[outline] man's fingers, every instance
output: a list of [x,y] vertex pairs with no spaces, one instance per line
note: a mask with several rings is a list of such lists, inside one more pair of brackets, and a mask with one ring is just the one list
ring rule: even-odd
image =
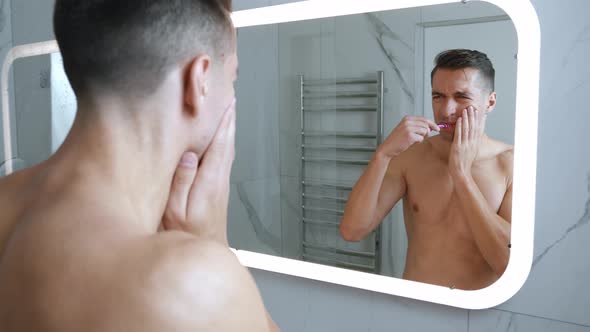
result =
[[469,105],[468,112],[469,134],[469,140],[474,140],[476,135],[475,132],[477,129],[477,123],[475,120],[475,111],[473,107]]
[[417,133],[412,133],[411,136],[412,140],[416,143],[419,143],[424,141],[425,137],[424,135],[421,135]]
[[[223,170],[225,174],[231,167],[235,154],[235,100],[226,111],[208,149],[204,154],[200,174],[210,172],[221,175],[219,171]],[[206,176],[211,176],[215,174],[209,174]]]
[[408,128],[409,129],[411,133],[415,133],[417,134],[425,137],[429,135],[430,133],[430,128],[422,125],[413,125]]
[[481,117],[480,113],[478,110],[474,110],[474,123],[475,127],[473,132],[474,138],[474,139],[478,139],[480,136]]
[[229,187],[231,167],[234,159],[235,151],[235,100],[226,111],[209,147],[202,157],[202,161],[199,167],[199,171],[193,184],[189,197],[189,205],[188,218],[191,222],[190,227],[192,233],[214,238],[219,238],[223,244],[227,242],[226,235],[227,207],[229,196]]
[[462,142],[462,126],[463,120],[461,116],[456,122],[454,136],[454,142],[457,144],[461,144]]
[[198,156],[192,152],[185,152],[182,157],[175,172],[165,213],[165,220],[169,223],[175,223],[184,220],[186,216],[188,197],[196,175],[198,166]]
[[431,130],[440,131],[440,129],[438,125],[433,121],[429,119],[425,119],[427,124],[430,129]]
[[207,151],[204,153],[197,177],[193,184],[193,190],[190,196],[191,202],[196,202],[200,200],[215,199],[226,196],[228,190],[229,178],[235,154],[235,100],[226,110],[218,128]]
[[461,135],[462,141],[460,142],[467,142],[469,138],[469,130],[470,128],[468,111],[466,109],[464,111],[463,109],[462,122],[461,127],[462,125],[462,131]]
[[439,131],[440,129],[437,124],[433,121],[427,118],[421,117],[407,117],[408,119],[408,125],[411,126],[423,126],[431,130]]

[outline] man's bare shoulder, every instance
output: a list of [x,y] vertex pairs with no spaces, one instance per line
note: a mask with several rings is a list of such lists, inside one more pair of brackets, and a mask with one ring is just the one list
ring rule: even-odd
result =
[[424,163],[424,161],[433,155],[432,143],[429,141],[433,138],[428,138],[420,143],[416,143],[411,146],[391,160],[388,166],[388,174],[406,175],[408,171],[415,171],[417,170],[416,166]]
[[7,176],[0,177],[0,203],[4,203],[8,201],[16,193],[22,190],[30,181],[29,181],[33,174],[33,169],[26,169],[11,174]]
[[407,165],[413,166],[417,163],[421,163],[427,158],[433,156],[434,152],[433,146],[439,138],[438,136],[434,136],[426,138],[423,142],[414,144],[401,154],[405,163]]
[[430,144],[428,139],[420,143],[416,143],[412,145],[407,149],[398,155],[393,159],[397,165],[404,165],[406,166],[416,162],[424,157],[424,152],[428,152]]
[[489,139],[488,144],[487,154],[486,158],[493,160],[495,160],[502,173],[511,178],[513,171],[514,147],[511,145],[504,142],[492,139]]
[[155,285],[152,295],[163,311],[172,311],[166,316],[174,320],[168,323],[180,329],[196,329],[206,331],[228,331],[232,330],[264,331],[268,328],[263,304],[253,279],[229,248],[214,241],[199,239],[191,235],[178,232],[166,232],[157,234],[157,248],[160,252],[150,275],[150,284]]
[[5,245],[17,224],[19,220],[18,216],[25,210],[26,205],[31,198],[27,193],[31,190],[30,182],[35,173],[32,169],[25,169],[0,178],[0,211],[2,211],[2,219],[0,222],[0,256],[2,255]]
[[[196,237],[191,234],[178,231],[168,231],[155,234],[154,250],[158,251],[157,259],[154,261],[155,267],[164,273],[158,277],[168,278],[178,276],[186,276],[187,274],[194,273],[202,274],[203,270],[200,265],[204,264],[209,267],[206,270],[207,274],[214,269],[219,269],[218,272],[237,272],[242,275],[239,271],[246,272],[245,268],[240,264],[236,257],[229,248],[215,241]],[[181,273],[171,273],[173,272],[183,272]]]

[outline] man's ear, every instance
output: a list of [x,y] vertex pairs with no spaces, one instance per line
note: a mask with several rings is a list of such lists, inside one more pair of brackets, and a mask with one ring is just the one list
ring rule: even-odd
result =
[[199,111],[203,108],[204,101],[208,97],[210,80],[211,60],[208,55],[199,55],[190,61],[185,71],[183,99],[184,99],[184,110],[189,113],[190,116],[197,116]]
[[486,113],[492,112],[494,109],[496,105],[496,92],[493,92],[489,95],[487,103]]

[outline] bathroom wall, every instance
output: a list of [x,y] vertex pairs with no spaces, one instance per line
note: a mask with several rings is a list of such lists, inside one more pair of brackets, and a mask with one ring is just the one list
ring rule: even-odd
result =
[[[13,68],[14,80],[14,89],[16,116],[16,132],[18,148],[18,157],[24,160],[26,165],[29,166],[45,159],[51,154],[51,103],[50,56],[40,56],[16,61]],[[12,16],[13,45],[18,45],[54,39],[51,21],[53,6],[53,1],[3,1],[12,6]]]
[[[542,40],[539,135],[539,150],[535,236],[535,263],[528,281],[515,297],[494,309],[479,311],[468,311],[261,271],[252,270],[270,312],[284,332],[369,331],[442,331],[465,332],[502,331],[583,332],[590,331],[590,268],[586,256],[590,249],[590,170],[590,152],[587,146],[587,125],[590,121],[590,112],[586,111],[587,96],[590,91],[590,65],[586,62],[590,51],[590,3],[584,0],[532,0],[541,22]],[[24,0],[12,0],[14,44],[52,39],[50,22],[52,1]],[[253,191],[276,190],[277,186],[272,184],[273,178],[261,174],[279,174],[279,160],[270,159],[269,170],[257,172],[254,166],[243,182],[250,184]],[[255,137],[255,141],[269,149],[277,149],[272,130],[264,133],[270,138]],[[243,0],[236,2],[235,8],[254,5],[260,6],[274,4],[279,1],[263,1]],[[266,97],[258,100],[258,104],[273,109]],[[263,119],[268,115],[260,110],[259,119]],[[238,113],[248,107],[238,105]],[[4,9],[8,6],[8,1],[0,3]],[[245,204],[242,216],[248,213]],[[273,124],[275,120],[270,120],[265,126]],[[269,28],[268,35],[276,33]],[[241,77],[246,69],[240,68]],[[234,177],[232,183],[241,182]]]

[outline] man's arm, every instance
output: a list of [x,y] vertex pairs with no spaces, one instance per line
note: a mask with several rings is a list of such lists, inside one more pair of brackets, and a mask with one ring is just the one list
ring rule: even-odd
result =
[[348,199],[340,226],[340,232],[343,238],[348,241],[359,241],[363,239],[375,229],[398,201],[399,201],[406,191],[406,185],[402,173],[400,165],[395,162],[397,161],[377,152],[373,157],[368,166],[353,188]]
[[261,297],[254,280],[247,269],[241,265],[236,256],[224,245],[215,240],[201,239],[188,234],[173,231],[160,234],[160,242],[174,242],[173,246],[165,250],[159,249],[160,253],[154,264],[153,272],[148,280],[158,287],[151,288],[148,299],[158,311],[150,316],[150,326],[159,328],[145,329],[149,331],[202,331],[206,332],[229,331],[276,331],[270,323]]
[[378,149],[366,169],[353,188],[348,199],[340,227],[340,232],[343,238],[348,241],[360,241],[376,228],[393,207],[401,198],[406,191],[406,185],[403,175],[401,163],[401,154],[414,144],[422,141],[430,134],[431,130],[439,130],[438,126],[430,120],[422,117],[412,117],[406,116],[392,132]]
[[[507,266],[510,253],[510,228],[512,189],[511,180],[508,184],[499,213],[494,212],[474,181],[471,171],[473,163],[477,156],[479,147],[485,126],[485,113],[476,110],[472,106],[464,110],[462,116],[457,120],[454,139],[449,158],[449,169],[455,185],[455,193],[460,201],[463,213],[466,219],[476,244],[483,257],[498,276],[503,274]],[[512,174],[512,158],[504,158],[504,163],[508,174]]]
[[461,203],[463,211],[476,244],[482,255],[494,271],[498,277],[503,274],[507,266],[510,253],[511,210],[512,194],[512,184],[508,187],[498,213],[492,210],[487,201],[477,186],[470,173],[456,178],[455,185],[455,191]]

